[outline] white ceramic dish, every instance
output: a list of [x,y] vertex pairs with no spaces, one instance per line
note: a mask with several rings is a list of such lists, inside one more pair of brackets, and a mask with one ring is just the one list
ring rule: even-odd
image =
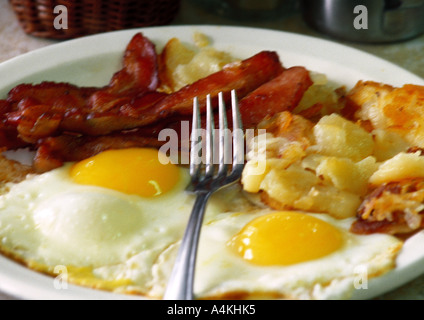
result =
[[[99,86],[107,84],[113,73],[120,68],[122,54],[127,44],[135,33],[141,31],[155,43],[159,49],[173,36],[191,43],[194,32],[202,32],[211,38],[216,48],[229,51],[241,58],[245,58],[262,50],[274,50],[278,52],[283,63],[287,67],[297,65],[305,66],[310,70],[325,73],[330,80],[351,87],[360,79],[379,81],[398,86],[408,83],[424,85],[424,80],[401,68],[371,55],[334,43],[300,35],[261,29],[209,26],[172,26],[122,31],[92,36],[65,42],[34,51],[5,62],[0,65],[0,99],[5,97],[8,91],[16,85],[25,82],[58,81],[70,82],[78,85]],[[55,282],[53,278],[32,271],[0,255],[0,291],[21,299],[139,299],[136,297],[120,295],[69,285],[67,289],[55,290]],[[384,276],[370,281],[367,289],[356,290],[354,299],[368,299],[393,289],[411,280],[424,272],[424,233],[420,233],[407,240],[399,257],[397,269]]]

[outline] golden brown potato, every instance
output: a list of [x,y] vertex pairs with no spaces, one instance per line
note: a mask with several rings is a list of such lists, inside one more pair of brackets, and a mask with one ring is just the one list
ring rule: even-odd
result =
[[372,155],[374,144],[371,134],[358,125],[336,114],[324,117],[315,125],[301,116],[283,112],[275,117],[263,127],[269,129],[264,139],[258,139],[262,142],[257,145],[255,151],[248,159],[242,178],[242,183],[245,191],[253,193],[262,193],[262,202],[275,209],[292,209],[312,212],[327,213],[336,218],[344,218],[356,216],[356,211],[368,189],[369,178],[379,168],[376,160]]
[[355,115],[362,120],[369,120],[375,129],[382,129],[397,133],[407,141],[412,146],[424,147],[424,119],[422,115],[424,114],[424,86],[420,86],[407,84],[402,87],[398,88],[374,82],[360,82],[352,89],[347,98],[351,105],[359,106],[360,110]]
[[372,136],[368,132],[358,125],[341,117],[340,115],[334,114],[328,116],[324,116],[316,125],[313,130],[316,142],[316,146],[315,147],[319,153],[328,156],[345,157],[355,161],[359,161],[371,155],[374,149],[374,142]]
[[162,89],[172,91],[176,91],[176,87],[178,86],[177,79],[175,79],[174,73],[179,65],[186,65],[192,60],[195,55],[195,51],[182,44],[180,40],[176,38],[172,38],[172,39],[168,41],[162,52],[159,56],[159,74],[161,81],[162,85]]
[[159,76],[161,80],[161,90],[167,92],[175,92],[183,87],[220,70],[227,64],[237,60],[228,53],[217,50],[208,45],[207,39],[199,33],[195,37],[195,45],[190,46],[182,42],[176,38],[172,38],[165,46],[159,57]]
[[13,160],[8,159],[0,154],[0,194],[4,191],[6,186],[8,182],[17,183],[23,181],[28,174],[33,174],[35,171],[29,166],[25,165]]
[[[424,87],[409,85],[398,88],[379,83],[361,81],[348,93],[345,106],[352,110],[341,109],[337,112],[322,116],[314,122],[288,112],[280,113],[262,126],[269,131],[262,148],[257,148],[259,156],[248,159],[242,182],[246,191],[250,192],[261,193],[263,202],[274,209],[292,209],[327,213],[337,218],[352,217],[356,215],[360,205],[374,189],[383,185],[424,178],[424,159],[423,155],[424,135]],[[307,108],[319,103],[318,99],[331,102],[330,88],[317,81],[310,97],[306,95],[303,101]],[[261,174],[253,175],[259,167],[265,168]],[[409,208],[403,197],[402,208]],[[411,220],[405,215],[402,219]]]

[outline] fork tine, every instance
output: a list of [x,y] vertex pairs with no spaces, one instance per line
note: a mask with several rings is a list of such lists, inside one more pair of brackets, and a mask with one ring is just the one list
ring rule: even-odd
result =
[[211,96],[207,94],[206,111],[206,157],[205,162],[206,166],[205,177],[208,178],[212,177],[214,174],[214,128],[215,128],[214,124],[214,120],[212,107]]
[[229,148],[228,137],[228,126],[224,96],[222,92],[220,92],[218,97],[219,99],[219,166],[218,177],[224,177],[227,173],[228,168],[227,161],[228,156],[231,152],[231,148]]
[[194,181],[199,177],[200,172],[199,151],[199,143],[201,140],[199,133],[201,126],[200,108],[198,99],[196,96],[193,101],[193,113],[192,124],[191,141],[190,164],[190,175]]
[[237,98],[236,91],[232,90],[231,94],[232,106],[233,128],[233,171],[240,168],[240,166],[244,166],[244,137],[243,126]]

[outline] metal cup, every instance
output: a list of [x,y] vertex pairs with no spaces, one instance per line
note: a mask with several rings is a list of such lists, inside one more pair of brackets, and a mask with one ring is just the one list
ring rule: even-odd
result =
[[322,32],[344,40],[373,43],[378,43],[391,42],[409,39],[424,33],[424,0],[312,0],[301,0],[301,8],[305,21],[312,27]]

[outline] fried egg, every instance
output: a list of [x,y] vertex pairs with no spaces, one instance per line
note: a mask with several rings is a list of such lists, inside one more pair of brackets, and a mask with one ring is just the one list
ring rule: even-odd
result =
[[[204,225],[200,241],[195,280],[195,293],[198,298],[215,298],[237,299],[242,298],[267,299],[271,298],[298,299],[348,299],[356,289],[363,289],[369,279],[381,275],[394,267],[395,258],[402,245],[400,241],[394,237],[382,234],[359,236],[348,232],[353,219],[338,220],[323,214],[311,214],[300,212],[281,212],[262,210],[257,212],[243,213],[230,213],[222,215]],[[171,266],[168,262],[174,260],[178,245],[174,245],[161,255],[155,268],[155,294],[159,295],[164,289]]]
[[[174,165],[170,163],[165,165],[161,159],[163,155],[152,149],[128,149],[108,151],[78,163],[70,163],[58,169],[39,175],[34,175],[19,183],[10,185],[8,192],[0,197],[0,246],[1,250],[37,270],[50,273],[58,266],[65,266],[71,282],[125,292],[129,290],[143,294],[148,288],[151,278],[151,269],[158,255],[169,246],[181,239],[194,202],[194,196],[184,191],[189,182],[189,175],[186,169]],[[212,201],[208,208],[206,219],[224,211],[223,201]]]
[[[82,162],[72,163],[43,174],[30,176],[22,182],[9,185],[9,191],[0,197],[0,249],[34,269],[53,275],[58,266],[65,268],[70,282],[81,285],[121,293],[138,294],[157,299],[163,296],[194,201],[194,196],[184,191],[190,179],[187,170],[164,161],[164,155],[153,149],[128,149],[103,152]],[[354,284],[365,268],[367,279],[382,274],[394,267],[396,254],[401,249],[401,242],[392,236],[380,234],[362,236],[351,234],[349,230],[352,219],[338,220],[323,214],[311,214],[295,212],[281,212],[257,207],[246,198],[239,186],[216,193],[210,200],[201,233],[196,269],[195,292],[197,298],[244,298],[347,299],[354,289]]]

